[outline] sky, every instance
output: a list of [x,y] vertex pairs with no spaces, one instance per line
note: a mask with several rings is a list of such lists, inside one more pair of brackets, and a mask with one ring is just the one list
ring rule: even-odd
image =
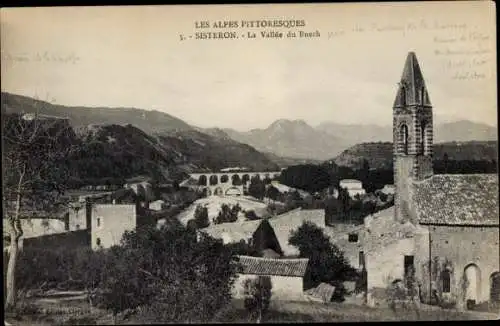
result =
[[[411,50],[416,54],[427,85],[436,123],[465,119],[496,126],[497,119],[496,90],[496,29],[494,3],[489,1],[338,4],[319,4],[105,7],[1,8],[2,91],[34,97],[54,103],[71,106],[132,107],[165,112],[199,127],[229,127],[241,130],[266,127],[277,119],[302,119],[314,126],[327,121],[345,124],[367,124],[390,125],[392,121],[392,106],[407,54]],[[212,23],[221,21],[263,20],[261,19],[304,20],[305,26],[290,28],[215,28]],[[261,38],[259,32],[276,31],[312,32],[319,31],[320,38]],[[236,32],[238,39],[195,40],[195,32]],[[209,21],[210,29],[195,28],[196,21]],[[247,32],[256,32],[257,38],[249,39]],[[188,39],[181,42],[180,33]]]

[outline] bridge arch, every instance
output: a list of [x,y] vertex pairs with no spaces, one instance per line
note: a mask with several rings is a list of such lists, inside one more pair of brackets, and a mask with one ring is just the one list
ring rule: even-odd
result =
[[250,180],[250,175],[248,174],[244,174],[242,177],[242,184],[245,184],[249,182]]
[[228,175],[226,174],[225,174],[221,176],[220,179],[220,183],[227,183],[229,179]]
[[232,174],[231,180],[232,178],[232,182],[231,182],[233,186],[238,186],[242,184],[242,181],[239,174],[234,174],[233,176]]
[[218,178],[218,176],[214,174],[212,175],[210,175],[209,182],[210,185],[217,185],[219,183]]
[[208,185],[208,180],[206,175],[200,175],[198,179],[198,185],[204,186]]
[[213,194],[216,196],[220,196],[224,195],[224,191],[223,191],[222,187],[218,186],[220,187],[216,187]]
[[212,194],[212,192],[209,187],[204,187],[202,190],[203,194],[205,197],[213,195]]
[[242,192],[240,188],[236,187],[230,187],[225,191],[225,195],[232,196],[241,196],[242,194]]

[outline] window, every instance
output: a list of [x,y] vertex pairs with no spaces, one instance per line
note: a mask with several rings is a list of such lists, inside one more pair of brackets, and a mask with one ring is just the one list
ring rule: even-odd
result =
[[357,242],[358,240],[358,234],[354,233],[352,233],[348,235],[348,238],[349,242]]
[[405,284],[409,289],[411,284],[410,283],[415,275],[414,262],[414,256],[406,256],[405,254],[404,259],[404,272]]
[[99,238],[96,239],[96,244],[97,246],[101,246],[101,239]]
[[448,270],[444,270],[442,273],[441,280],[442,278],[442,292],[445,293],[450,293],[451,289],[451,274]]
[[78,223],[76,226],[76,230],[79,230],[80,229],[80,225]]
[[361,251],[359,253],[359,266],[360,268],[364,268],[365,264],[365,260],[364,253],[365,252]]
[[425,126],[426,128],[425,122],[422,122],[421,125],[421,139],[420,150],[420,154],[425,154],[425,141],[426,137],[425,132]]
[[100,227],[101,225],[101,220],[99,216],[97,219],[97,227]]
[[400,128],[400,139],[402,148],[402,152],[405,154],[408,154],[408,127],[404,124],[402,124]]

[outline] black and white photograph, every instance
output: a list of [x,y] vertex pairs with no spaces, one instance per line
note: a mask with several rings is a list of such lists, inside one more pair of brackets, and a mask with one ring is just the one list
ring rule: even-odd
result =
[[496,7],[493,1],[418,1],[408,2],[29,7],[1,8],[1,96],[4,325],[88,325],[214,323],[307,323],[476,320],[500,320],[500,242],[497,103]]

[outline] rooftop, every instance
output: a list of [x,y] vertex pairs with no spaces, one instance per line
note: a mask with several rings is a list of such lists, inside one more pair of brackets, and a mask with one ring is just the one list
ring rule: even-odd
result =
[[283,214],[273,217],[268,220],[274,231],[278,239],[281,248],[286,256],[296,255],[299,253],[297,248],[289,244],[288,241],[292,231],[296,230],[306,221],[314,224],[321,228],[325,228],[325,219],[324,210],[322,209],[303,210],[299,208]]
[[449,174],[447,175],[435,175],[425,180],[418,182],[414,182],[413,198],[417,209],[418,218],[420,223],[425,224],[468,225],[499,225],[498,190],[498,174],[484,174],[454,175]]
[[228,242],[238,242],[241,240],[246,240],[251,238],[262,222],[262,220],[252,220],[254,221],[236,222],[228,223],[214,224],[199,231],[205,233],[214,238],[219,239],[224,239],[231,240]]
[[241,264],[243,268],[242,273],[245,274],[278,276],[288,276],[303,277],[306,271],[309,259],[305,258],[290,259],[268,258],[245,256],[238,256]]

